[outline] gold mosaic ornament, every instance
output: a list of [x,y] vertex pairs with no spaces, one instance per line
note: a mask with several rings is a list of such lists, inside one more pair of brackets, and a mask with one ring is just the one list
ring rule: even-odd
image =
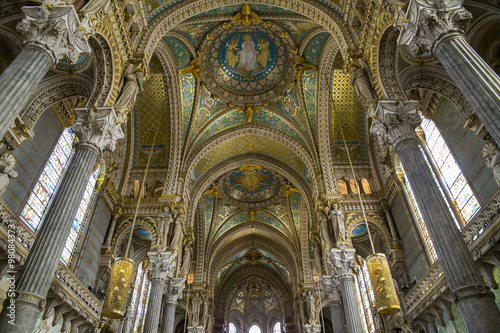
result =
[[401,310],[400,305],[386,256],[381,253],[376,253],[368,256],[366,259],[367,265],[375,296],[376,305],[379,313],[383,316],[395,314]]
[[126,310],[129,288],[134,270],[134,262],[132,259],[124,257],[118,257],[115,261],[111,275],[101,315],[108,318],[115,319],[122,319]]

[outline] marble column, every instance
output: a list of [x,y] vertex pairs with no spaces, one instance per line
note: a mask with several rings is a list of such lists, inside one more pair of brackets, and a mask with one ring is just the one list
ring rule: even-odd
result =
[[333,333],[346,333],[344,313],[342,306],[341,297],[340,286],[339,282],[335,277],[331,276],[322,276],[322,280],[321,280],[324,293],[329,303],[331,315]]
[[166,281],[174,276],[177,262],[177,253],[174,251],[166,251],[164,252],[149,252],[148,255],[149,258],[148,267],[151,273],[151,288],[150,293],[144,326],[144,332],[157,333],[159,325],[163,294],[166,286]]
[[461,4],[459,0],[436,0],[432,1],[411,1],[405,14],[397,23],[401,23],[401,33],[398,40],[398,44],[408,46],[411,52],[418,56],[424,52],[430,52],[443,66],[455,83],[496,142],[500,143],[500,86],[500,78],[467,42],[462,30],[472,16]]
[[77,119],[73,126],[73,131],[80,140],[74,152],[46,211],[43,221],[23,267],[16,282],[16,288],[19,294],[15,301],[16,308],[15,325],[10,324],[6,311],[0,314],[0,331],[15,333],[28,332],[32,331],[44,303],[51,284],[67,239],[90,176],[102,150],[106,148],[113,150],[117,139],[123,138],[123,133],[120,126],[115,124],[116,117],[112,108],[104,108],[91,111],[84,109],[74,109]]
[[460,224],[460,228],[463,228],[466,224],[466,223],[462,216],[455,200],[454,200],[452,195],[434,158],[426,143],[426,138],[423,129],[419,128],[416,132],[420,140],[420,146],[424,152],[427,158],[428,163],[433,171],[446,199],[448,204],[452,211],[456,220]]
[[471,332],[492,332],[497,330],[500,325],[500,313],[494,301],[493,295],[486,285],[460,232],[434,179],[425,159],[420,150],[419,142],[414,129],[422,122],[417,111],[419,101],[398,102],[380,101],[377,107],[377,118],[374,118],[370,131],[378,135],[380,140],[386,144],[392,144],[401,161],[430,235],[434,242],[434,246],[444,272],[449,287],[455,298],[455,302],[467,328]]
[[355,293],[353,274],[353,270],[355,266],[355,249],[339,249],[333,248],[327,257],[327,264],[328,272],[333,275],[338,279],[340,285],[340,289],[342,297],[345,315],[345,319],[348,333],[362,333],[363,331],[360,315]]
[[110,250],[112,238],[113,238],[113,234],[117,220],[121,215],[122,214],[122,210],[121,206],[116,205],[114,209],[111,222],[108,228],[108,231],[103,245],[101,248],[101,252],[105,252]]
[[91,52],[82,28],[78,29],[80,25],[75,9],[72,5],[43,5],[41,6],[26,6],[21,8],[26,17],[16,26],[17,30],[25,39],[24,45],[20,53],[3,73],[0,77],[0,138],[2,138],[26,105],[38,85],[50,69],[55,67],[58,62],[62,60],[71,63],[76,62],[82,53]]
[[173,333],[174,331],[175,312],[177,304],[178,299],[182,299],[182,293],[185,286],[185,279],[179,278],[175,278],[173,279],[169,279],[166,283],[164,291],[164,305],[162,325],[162,333]]

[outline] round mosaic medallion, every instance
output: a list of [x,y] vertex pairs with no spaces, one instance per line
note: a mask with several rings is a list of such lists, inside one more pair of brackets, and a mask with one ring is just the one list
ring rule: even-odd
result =
[[220,27],[214,31],[213,38],[202,45],[203,53],[200,57],[203,70],[201,74],[203,81],[207,83],[207,88],[219,96],[222,100],[241,105],[247,103],[256,105],[265,101],[270,101],[289,87],[294,78],[293,62],[297,59],[290,59],[290,41],[286,40],[286,35],[279,31],[279,27],[267,26],[260,22],[251,25],[233,24],[227,29]]
[[281,198],[283,194],[283,186],[280,176],[271,171],[263,169],[258,166],[248,165],[237,170],[229,172],[221,178],[219,185],[222,191],[219,192],[224,201],[242,208],[254,208],[258,206],[264,207],[272,204],[277,199]]

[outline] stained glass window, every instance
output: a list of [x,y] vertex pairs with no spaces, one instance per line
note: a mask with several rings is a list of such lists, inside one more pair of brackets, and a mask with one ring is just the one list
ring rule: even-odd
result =
[[21,214],[21,217],[35,232],[39,227],[46,209],[63,172],[66,167],[72,151],[72,148],[75,137],[70,128],[63,129],[63,131],[45,167],[40,176]]
[[147,261],[143,261],[139,266],[137,272],[136,278],[134,284],[134,288],[131,301],[130,307],[130,311],[132,311],[131,317],[133,320],[134,333],[143,333],[144,321],[146,316],[147,306],[149,298],[149,294],[151,286],[149,281],[147,277],[147,268],[146,270]]
[[452,199],[455,201],[464,221],[468,222],[475,214],[479,210],[480,206],[455,159],[442,136],[432,120],[424,119],[421,125],[426,137],[426,142],[430,152],[452,196]]
[[409,198],[414,211],[425,242],[425,244],[429,250],[431,256],[434,261],[437,260],[437,257],[432,240],[431,239],[428,231],[421,214],[420,209],[414,197],[413,191],[407,179],[406,174],[403,167],[401,167],[404,177],[404,183],[407,194]]
[[353,277],[355,278],[356,292],[356,296],[361,317],[362,321],[363,331],[367,333],[374,333],[375,329],[372,312],[374,308],[375,304],[375,299],[369,276],[365,260],[362,258],[362,265],[357,268],[359,268],[357,274]]
[[273,333],[280,333],[281,331],[281,326],[280,322],[276,322],[273,327]]
[[81,201],[71,229],[70,233],[67,239],[63,253],[61,259],[68,265],[69,265],[73,256],[75,247],[78,242],[84,224],[87,216],[88,209],[94,197],[95,192],[94,190],[100,170],[100,165],[91,175],[87,184],[83,197]]
[[261,333],[261,329],[256,325],[252,325],[254,326],[250,327],[249,332],[250,333]]
[[237,333],[237,330],[235,325],[233,324],[235,323],[229,323],[229,333]]

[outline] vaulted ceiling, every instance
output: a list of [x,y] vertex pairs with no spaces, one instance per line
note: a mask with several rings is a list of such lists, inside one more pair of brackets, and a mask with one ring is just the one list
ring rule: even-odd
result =
[[[365,135],[364,110],[354,91],[335,37],[324,27],[302,13],[265,4],[250,4],[252,19],[244,22],[238,15],[242,12],[242,4],[224,5],[191,17],[171,28],[160,38],[149,64],[149,77],[137,99],[130,124],[132,139],[132,169],[145,168],[157,124],[160,129],[153,151],[151,168],[167,171],[178,168],[178,178],[184,180],[183,195],[189,198],[187,221],[193,220],[197,258],[196,279],[200,281],[207,278],[222,285],[236,272],[250,265],[272,271],[286,283],[292,285],[302,279],[300,275],[309,271],[309,227],[314,215],[314,198],[319,191],[318,182],[323,172],[321,168],[322,141],[327,140],[333,165],[348,163],[341,128],[354,163],[368,163]],[[173,1],[166,3],[146,0],[148,21],[152,24],[179,2]],[[318,1],[342,18],[341,1]],[[330,74],[320,77],[324,59],[329,57],[333,59]],[[329,101],[320,111],[320,90],[324,90]],[[326,128],[326,138],[319,133]]]

